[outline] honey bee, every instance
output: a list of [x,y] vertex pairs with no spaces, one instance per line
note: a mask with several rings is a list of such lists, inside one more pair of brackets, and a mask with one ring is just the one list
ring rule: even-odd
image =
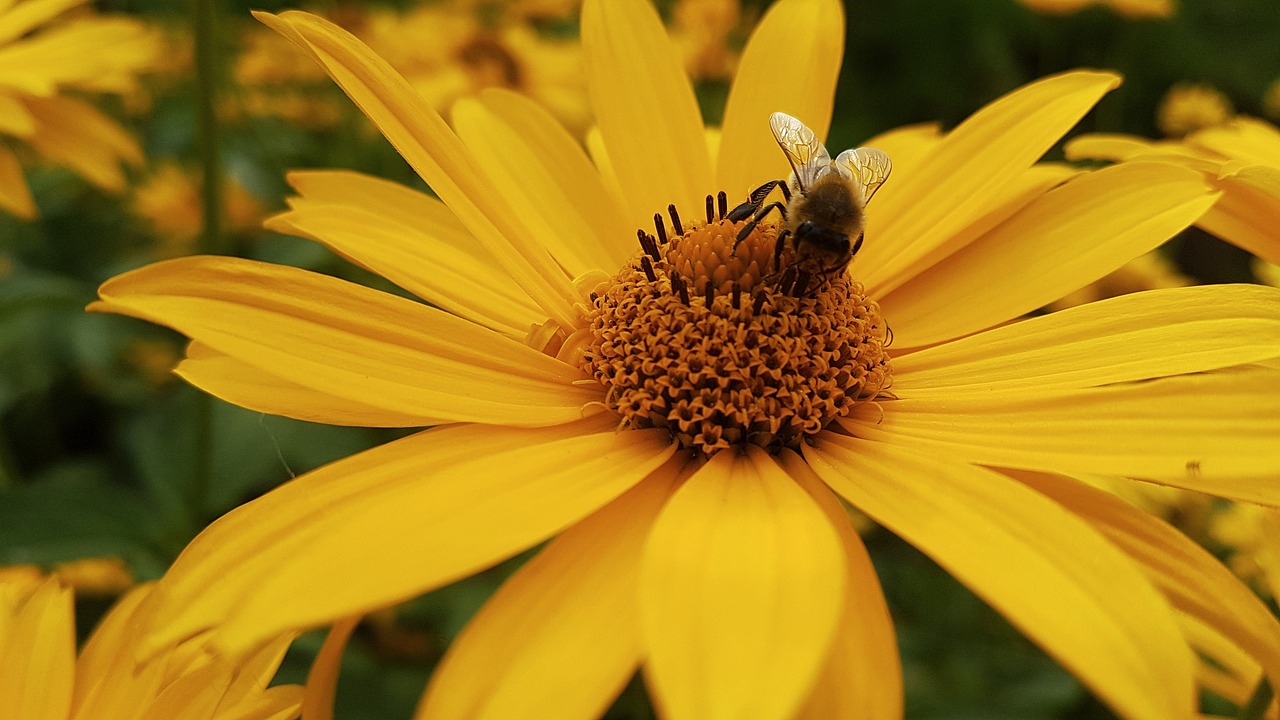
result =
[[[780,287],[788,294],[801,297],[815,280],[821,280],[843,270],[861,248],[865,227],[865,205],[890,175],[892,164],[887,154],[878,149],[863,147],[844,151],[833,160],[814,132],[799,120],[785,113],[775,112],[770,117],[770,129],[793,170],[788,179],[769,181],[750,193],[748,200],[731,211],[727,217],[734,221],[751,220],[738,232],[737,243],[743,241],[768,214],[776,209],[784,219],[783,229],[779,232],[774,255],[775,268],[788,237],[794,250],[794,259],[781,274]],[[763,203],[775,188],[780,189],[786,202]]]

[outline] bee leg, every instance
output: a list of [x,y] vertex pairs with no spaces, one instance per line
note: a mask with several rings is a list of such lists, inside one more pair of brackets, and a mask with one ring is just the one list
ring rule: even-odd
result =
[[760,186],[750,193],[747,201],[737,206],[726,214],[722,213],[725,218],[734,222],[745,220],[760,208],[767,196],[776,188],[781,188],[784,198],[789,202],[791,198],[791,193],[784,180],[772,180]]
[[807,289],[812,276],[806,271],[801,270],[796,273],[796,279],[789,294],[795,297],[802,297]]
[[774,202],[763,207],[755,213],[754,217],[745,225],[740,230],[736,238],[735,249],[756,227],[761,220],[770,212],[777,209],[784,218],[786,217],[786,206],[782,203],[778,202]]
[[851,258],[857,254],[859,250],[862,245],[865,235],[861,233],[858,238],[854,244],[850,252],[850,256]]
[[791,233],[790,229],[784,229],[778,234],[773,255],[773,264],[775,271],[779,270],[782,253],[785,247],[785,242]]

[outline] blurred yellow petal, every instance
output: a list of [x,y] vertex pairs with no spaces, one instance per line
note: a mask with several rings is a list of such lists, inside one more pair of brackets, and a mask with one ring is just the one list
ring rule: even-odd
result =
[[1092,474],[1147,479],[1161,484],[1280,507],[1280,487],[1275,482],[1280,466],[1280,374],[1268,368],[1249,371],[1227,371],[1081,389],[1035,391],[1027,387],[964,395],[960,398],[936,397],[859,406],[841,423],[851,434],[921,451],[940,453],[957,461],[1080,476]]
[[890,291],[911,278],[902,272],[927,255],[939,264],[947,255],[938,251],[954,233],[984,213],[990,199],[1001,195],[1002,189],[1058,141],[1105,93],[1119,85],[1119,76],[1105,72],[1074,71],[1036,81],[1008,94],[979,110],[946,135],[915,174],[890,179],[875,197],[868,210],[867,238],[876,238],[862,249],[859,262],[864,283],[877,295]]
[[845,603],[845,560],[838,535],[814,500],[761,449],[748,445],[746,453],[720,452],[681,486],[660,515],[649,538],[641,571],[640,610],[648,654],[644,672],[663,716],[673,720],[747,718],[766,720],[791,718],[813,687],[831,647]]
[[26,0],[0,16],[0,44],[7,43],[20,37],[71,8],[85,4],[88,0]]
[[917,347],[955,338],[1005,322],[1046,304],[1098,278],[1167,240],[1205,213],[1218,197],[1197,172],[1161,163],[1129,163],[1083,175],[1041,196],[985,235],[880,299],[882,311],[894,330],[896,343],[903,347]]
[[433,677],[416,717],[420,720],[594,719],[601,716],[638,667],[642,651],[636,594],[642,549],[654,519],[673,491],[683,460],[676,458],[639,485],[566,531],[507,581],[482,608],[450,648]]
[[7,135],[19,137],[28,137],[36,131],[36,120],[22,101],[21,96],[0,92],[0,133]]
[[360,621],[360,616],[354,616],[339,621],[331,628],[313,664],[307,680],[302,710],[303,720],[332,720],[333,708],[343,655],[351,635]]
[[197,343],[190,343],[186,357],[173,371],[195,386],[217,397],[250,410],[302,420],[335,425],[367,427],[419,427],[441,424],[447,420],[418,413],[400,413],[298,384],[281,375],[277,375]]
[[1013,477],[1051,498],[1088,522],[1118,547],[1138,561],[1141,568],[1175,607],[1198,618],[1247,651],[1266,668],[1273,686],[1280,686],[1280,624],[1263,603],[1214,556],[1171,526],[1110,494],[1070,479],[1022,472],[1012,473]]
[[790,475],[813,497],[841,538],[847,565],[846,604],[832,650],[817,684],[794,720],[827,720],[835,718],[858,718],[862,720],[902,720],[904,709],[902,668],[892,620],[876,573],[862,540],[851,524],[848,514],[836,497],[799,455],[789,451],[780,454],[780,462]]
[[637,250],[634,227],[627,225],[622,209],[607,191],[581,145],[542,107],[515,92],[489,89],[477,100],[463,99],[454,106],[453,121],[461,137],[525,223],[542,222],[546,226],[537,234],[546,239],[545,245],[572,277],[596,268],[612,271]]
[[0,208],[24,220],[34,219],[38,212],[18,159],[7,146],[0,144]]
[[570,308],[577,299],[565,274],[475,164],[474,158],[445,122],[395,70],[347,32],[322,19],[305,13],[293,11],[276,16],[259,12],[254,16],[314,55],[332,77],[362,109],[416,171],[495,258],[497,263],[547,314],[567,328],[574,327],[575,319]]
[[615,433],[615,420],[606,416],[558,427],[524,430],[474,425],[452,425],[423,432],[355,455],[300,477],[222,517],[194,540],[174,564],[155,594],[155,631],[149,638],[149,653],[215,626],[220,629],[213,641],[225,650],[245,647],[284,630],[316,626],[365,609],[388,605],[471,574],[543,540],[604,505],[656,469],[675,452],[662,430]]
[[571,384],[585,377],[580,371],[498,334],[434,308],[317,273],[241,259],[206,256],[174,259],[142,268],[104,283],[94,309],[125,313],[167,325],[224,354],[310,388],[400,414],[517,425],[549,425],[581,418],[584,404],[598,399],[598,389]]
[[75,662],[75,638],[72,593],[55,578],[50,578],[39,585],[22,600],[9,620],[10,624],[0,650],[0,717],[27,720],[64,720],[71,709]]
[[1221,285],[1164,289],[1116,297],[1017,322],[894,359],[895,395],[904,399],[1006,390],[1021,387],[1033,391],[1055,388],[1086,387],[1205,371],[1280,357],[1280,290],[1254,285]]
[[1242,168],[1218,180],[1218,185],[1224,192],[1223,198],[1197,222],[1205,230],[1246,250],[1268,262],[1280,263],[1280,230],[1275,219],[1280,216],[1280,157],[1276,157],[1272,167],[1252,166]]
[[[671,202],[687,215],[697,218],[706,194],[715,192],[711,162],[706,149],[700,112],[691,86],[681,64],[680,55],[648,0],[586,0],[582,9],[581,32],[588,88],[604,143],[628,205],[626,218],[629,226],[648,227],[655,212],[662,212]],[[637,131],[643,134],[644,142],[637,142]]]
[[391,182],[356,173],[336,171],[291,172],[290,181],[303,195],[290,200],[292,210],[267,220],[266,226],[275,231],[311,238],[442,309],[523,341],[531,326],[547,319],[535,303],[503,274],[494,271],[494,260],[441,202],[415,190]]
[[[804,121],[821,140],[826,137],[831,118],[835,88],[843,55],[845,19],[839,0],[783,0],[772,5],[756,27],[743,52],[726,105],[717,162],[717,189],[726,191],[733,203],[767,180],[787,177],[790,169],[769,128],[769,114],[780,110]],[[797,51],[779,51],[791,47]]]
[[25,140],[48,160],[65,166],[106,191],[120,192],[125,189],[126,181],[121,168],[122,164],[141,165],[143,161],[142,151],[136,140],[114,121],[86,102],[73,98],[60,96],[47,98],[28,97],[24,99],[27,108],[36,120],[37,130]]
[[1117,713],[1128,720],[1170,720],[1193,717],[1194,689],[1191,653],[1182,638],[1171,609],[1129,559],[1085,523],[1050,500],[988,469],[930,459],[887,445],[829,433],[803,453],[819,476],[854,506],[925,553],[990,604],[1075,675]]
[[1256,164],[1274,167],[1280,166],[1280,129],[1264,121],[1252,118],[1241,117],[1225,125],[1204,130],[1187,137],[1187,144],[1195,148],[1200,148],[1249,164]]

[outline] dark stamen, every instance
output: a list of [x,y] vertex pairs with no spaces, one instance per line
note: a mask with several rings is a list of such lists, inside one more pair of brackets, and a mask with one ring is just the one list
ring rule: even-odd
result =
[[651,261],[648,255],[644,255],[640,258],[643,271],[650,282],[656,282],[657,278]]
[[727,196],[724,190],[719,191],[717,196],[718,204],[718,217],[723,220],[726,215],[728,210],[727,203]]
[[705,206],[706,220],[708,224],[714,221],[715,201],[712,195],[707,194],[705,198]]
[[731,304],[734,309],[739,309],[741,306],[741,299],[742,289],[740,283],[734,281],[732,288]]
[[654,220],[657,236],[661,244],[666,244],[668,240],[664,221],[660,213],[654,213]]
[[766,300],[766,291],[760,290],[755,297],[753,307],[753,315],[759,315]]
[[668,207],[668,212],[672,222],[673,228],[677,236],[680,236],[684,235],[684,230],[682,225],[675,205],[671,203]]
[[710,278],[707,278],[705,288],[705,303],[708,308],[712,306],[715,298],[715,288]]
[[672,287],[679,296],[682,302],[686,305],[690,305],[690,300],[687,288],[681,276],[673,272],[670,276]]

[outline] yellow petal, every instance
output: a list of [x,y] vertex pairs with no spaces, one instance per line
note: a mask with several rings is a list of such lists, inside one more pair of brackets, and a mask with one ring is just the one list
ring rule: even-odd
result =
[[816,501],[840,536],[847,563],[846,603],[831,653],[813,691],[794,720],[828,720],[834,718],[858,718],[862,720],[901,720],[904,711],[902,671],[893,624],[879,581],[864,544],[852,525],[843,506],[799,455],[788,451],[779,458],[784,468]]
[[938,123],[922,123],[893,129],[869,138],[864,144],[884,151],[891,157],[893,164],[893,177],[908,177],[917,173],[920,166],[936,148],[944,137]]
[[1078,390],[1034,391],[1025,388],[962,396],[880,402],[880,408],[860,406],[841,424],[856,436],[886,441],[921,452],[934,452],[961,462],[1081,476],[1092,474],[1138,478],[1224,497],[1280,506],[1280,487],[1275,482],[1280,463],[1280,372],[1271,369],[1229,370]]
[[581,14],[581,32],[588,89],[603,140],[628,205],[626,218],[629,226],[648,227],[655,212],[663,212],[672,202],[688,216],[699,216],[705,194],[715,192],[710,160],[705,144],[701,114],[678,53],[649,0],[586,0]]
[[1102,133],[1092,133],[1075,137],[1064,145],[1064,156],[1069,160],[1097,159],[1115,161],[1125,160],[1159,151],[1162,147],[1151,141],[1126,135]]
[[496,261],[439,200],[401,185],[358,173],[342,171],[296,171],[289,174],[289,181],[303,196],[289,200],[292,210],[267,220],[268,229],[313,239],[441,308],[522,341],[532,324],[547,320],[536,304],[502,272],[495,272]]
[[566,328],[576,326],[571,306],[577,300],[569,279],[475,164],[474,158],[443,120],[399,74],[349,33],[321,18],[293,10],[277,16],[258,12],[254,16],[314,55],[318,61],[491,254],[502,268],[545,312]]
[[1085,523],[1050,500],[988,469],[938,461],[881,444],[829,433],[803,453],[820,477],[854,506],[925,553],[992,606],[1075,675],[1115,711],[1127,720],[1170,720],[1193,717],[1194,693],[1191,653],[1182,638],[1171,609],[1130,560]]
[[26,138],[36,131],[36,121],[18,95],[0,92],[0,133],[11,136]]
[[141,702],[152,699],[161,687],[167,663],[159,662],[141,666],[136,665],[135,652],[140,635],[139,629],[144,626],[148,616],[145,602],[154,588],[153,582],[138,586],[120,598],[94,629],[77,660],[73,709],[70,717],[74,720],[96,720],[100,718],[132,717]]
[[142,151],[136,140],[114,121],[86,102],[70,97],[59,96],[48,98],[27,97],[23,100],[37,123],[36,132],[26,139],[39,153],[49,160],[67,167],[88,181],[107,191],[120,192],[125,189],[126,181],[121,169],[121,164],[140,165],[143,160]]
[[916,347],[936,343],[994,326],[1042,306],[1102,276],[1155,247],[1198,219],[1218,198],[1198,172],[1168,164],[1134,162],[1111,167],[1079,177],[1039,197],[986,235],[915,277],[897,290],[880,298],[881,307],[901,347]]
[[362,617],[357,615],[339,621],[331,628],[313,664],[307,679],[302,711],[303,717],[307,720],[332,720],[334,702],[343,653],[352,633]]
[[1187,137],[1186,144],[1194,148],[1203,149],[1246,163],[1275,167],[1280,166],[1280,129],[1264,121],[1252,118],[1238,117],[1226,125],[1204,129]]
[[256,695],[247,702],[239,704],[229,710],[218,709],[217,720],[255,720],[294,720],[298,718],[303,704],[304,688],[296,685],[281,685],[269,688]]
[[340,397],[295,383],[285,377],[273,374],[197,343],[190,343],[187,357],[178,366],[174,372],[195,386],[223,400],[254,411],[308,421],[336,425],[364,427],[422,427],[449,422],[444,418],[434,418],[421,413],[409,414],[395,412],[349,398]]
[[1175,607],[1199,619],[1251,654],[1266,670],[1273,686],[1280,686],[1280,624],[1258,597],[1211,554],[1171,526],[1112,495],[1075,480],[1018,471],[1013,477],[1054,500],[1088,522],[1114,544],[1139,562],[1139,566]]
[[590,720],[601,716],[638,667],[642,651],[636,595],[643,545],[654,519],[672,492],[683,460],[676,458],[633,489],[566,531],[511,577],[483,607],[450,648],[433,677],[416,716],[420,720],[543,719]]
[[20,605],[12,620],[0,654],[0,717],[39,720],[65,720],[71,708],[75,657],[74,615],[71,590],[61,586],[57,578],[50,578],[37,587]]
[[901,398],[956,396],[960,392],[984,393],[1018,387],[1036,390],[1094,386],[1212,370],[1280,356],[1280,290],[1254,285],[1219,285],[1156,290],[1116,297],[1017,322],[893,359],[894,393]]
[[[1220,179],[1216,183],[1224,192],[1222,199],[1196,223],[1211,233],[1248,251],[1269,262],[1280,263],[1280,233],[1276,228],[1276,218],[1280,216],[1280,167],[1248,166]],[[1280,157],[1274,161],[1280,166]]]
[[38,212],[18,159],[7,146],[0,145],[0,208],[24,220],[34,219]]
[[7,43],[21,37],[51,19],[73,7],[85,4],[86,0],[27,0],[0,16],[0,44]]
[[839,537],[813,499],[763,451],[750,445],[746,454],[720,452],[679,488],[657,521],[650,536],[641,571],[640,612],[648,656],[644,670],[663,716],[673,720],[747,718],[766,720],[791,718],[812,688],[829,652],[844,605],[845,563]]
[[454,106],[453,121],[459,134],[525,223],[542,223],[538,236],[546,238],[546,246],[571,275],[576,276],[595,268],[613,272],[638,249],[634,227],[627,224],[621,207],[607,190],[581,145],[542,107],[515,92],[494,89],[484,92],[479,100],[463,99]]
[[[297,634],[287,633],[272,639],[245,657],[232,660],[234,668],[233,676],[219,704],[220,709],[227,709],[253,706],[259,704],[261,695],[274,678],[286,653]],[[262,709],[255,709],[250,714],[258,715],[262,713]],[[300,692],[297,697],[300,705],[301,699]],[[219,661],[228,662],[224,657]]]
[[516,425],[549,425],[580,418],[584,404],[598,399],[598,390],[571,384],[586,377],[580,371],[510,339],[439,310],[409,300],[312,272],[236,258],[188,257],[154,264],[109,280],[100,288],[101,301],[90,308],[128,314],[172,327],[215,350],[309,388],[405,415]]
[[663,430],[616,432],[616,419],[606,416],[562,426],[530,430],[457,424],[429,430],[342,460],[301,477],[219,519],[191,543],[167,574],[155,595],[155,631],[148,639],[148,652],[217,626],[214,643],[225,650],[248,647],[281,631],[315,626],[392,603],[458,579],[497,562],[556,533],[613,499],[662,464],[674,451]]
[[825,138],[830,124],[836,83],[843,55],[845,19],[839,0],[782,0],[772,5],[754,30],[742,54],[725,109],[717,166],[717,186],[734,198],[741,198],[765,181],[788,177],[789,167],[769,129],[769,115],[776,111],[786,112],[806,123],[820,139]]
[[908,278],[901,273],[922,257],[937,257],[936,248],[983,213],[992,199],[1064,135],[1104,94],[1119,84],[1119,77],[1110,73],[1076,71],[1046,78],[1020,88],[981,109],[946,135],[915,174],[891,177],[868,207],[868,240],[860,255],[860,265],[866,269],[868,286],[884,293]]

